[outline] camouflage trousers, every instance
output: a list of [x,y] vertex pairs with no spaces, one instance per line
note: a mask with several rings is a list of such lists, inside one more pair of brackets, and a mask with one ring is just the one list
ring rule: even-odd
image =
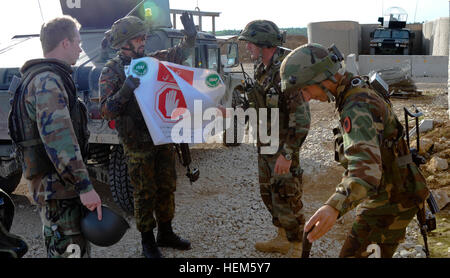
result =
[[51,200],[47,200],[44,206],[40,206],[40,215],[43,226],[43,232],[48,258],[88,257],[90,257],[90,243],[85,239],[81,233],[81,227],[80,225],[84,209],[79,198],[72,198],[74,199]]
[[301,200],[303,192],[302,183],[302,171],[299,164],[298,150],[292,160],[292,164],[290,169],[290,173],[282,175],[278,175],[274,173],[275,165],[278,155],[258,155],[258,165],[259,173],[260,193],[263,201],[272,216],[272,221],[275,226],[284,228],[289,241],[302,241],[303,229],[305,222],[305,218],[302,211],[303,205]]
[[176,158],[173,145],[166,145],[156,146],[153,145],[138,149],[130,149],[124,146],[125,151],[128,161],[128,170],[131,181],[134,188],[134,212],[137,228],[142,233],[151,231],[155,228],[157,223],[166,223],[173,219],[175,211],[175,200],[174,193],[176,189],[176,177],[175,160]]
[[[407,227],[418,211],[419,207],[407,208],[401,208],[401,204],[386,203],[388,204],[375,208],[364,208],[363,202],[361,211],[357,213],[356,221],[355,219],[350,233],[346,239],[340,253],[339,257],[350,257],[363,258],[368,257],[371,253],[367,252],[368,245],[377,244],[380,248],[380,253],[382,258],[391,258],[395,252],[400,242],[404,240]],[[397,212],[392,213],[393,209]]]

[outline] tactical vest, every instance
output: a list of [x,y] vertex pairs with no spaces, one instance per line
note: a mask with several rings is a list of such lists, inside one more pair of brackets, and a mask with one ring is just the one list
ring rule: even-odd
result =
[[[275,55],[279,55],[273,58],[272,64],[270,68],[263,72],[259,72],[260,68],[265,65],[261,63],[255,70],[255,81],[254,87],[248,95],[251,106],[257,109],[263,108],[267,108],[267,112],[268,118],[263,120],[268,120],[269,133],[270,130],[271,108],[279,108],[279,127],[280,137],[284,136],[284,132],[288,129],[289,125],[286,98],[284,98],[280,88],[280,85],[276,83],[279,74],[282,61],[288,54],[282,54],[279,49]],[[262,144],[258,139],[258,146],[267,146],[270,144]],[[259,113],[257,113],[258,123],[259,121]]]
[[28,93],[28,86],[37,75],[44,72],[51,72],[55,73],[61,78],[68,96],[68,106],[71,119],[74,130],[80,149],[83,158],[86,159],[89,151],[88,146],[88,142],[90,133],[87,126],[88,120],[87,108],[81,100],[77,98],[75,85],[69,72],[61,65],[57,62],[46,61],[45,60],[29,67],[23,74],[19,84],[16,88],[10,88],[10,92],[14,93],[8,120],[9,133],[15,149],[17,158],[22,165],[24,176],[30,180],[40,174],[55,170],[53,164],[48,157],[43,143],[41,139],[35,119],[31,119],[27,112],[25,105],[25,100]]
[[278,54],[281,56],[276,57],[273,61],[270,69],[262,73],[257,72],[259,69],[265,65],[261,63],[257,68],[255,75],[255,86],[252,93],[250,95],[250,101],[253,102],[256,109],[263,108],[279,108],[283,106],[282,92],[278,89],[279,85],[275,83],[277,76],[280,70],[281,64],[286,55]]
[[[116,123],[116,127],[120,138],[123,143],[129,146],[134,145],[138,143],[149,143],[153,144],[153,142],[144,119],[141,111],[136,99],[134,95],[127,104],[128,107],[124,109],[123,114],[119,117],[115,119]],[[126,77],[124,71],[124,66],[119,56],[117,56],[106,63],[105,67],[107,67],[117,74],[120,83],[117,85],[121,86],[125,83]]]
[[[404,207],[412,207],[423,203],[428,197],[429,191],[426,185],[426,181],[419,169],[414,163],[410,151],[404,138],[404,128],[393,111],[391,111],[395,121],[394,125],[389,126],[384,123],[383,133],[379,134],[380,149],[382,161],[382,176],[380,184],[382,188],[390,191],[390,200],[394,202],[398,201],[402,203]],[[382,101],[391,110],[391,103],[387,101],[383,95],[377,92],[368,84],[364,84],[365,88],[359,86],[348,89],[341,93],[344,95],[338,98],[337,108],[340,113],[345,105],[348,99],[361,93],[366,93],[371,95]],[[332,130],[335,135],[335,160],[340,163],[347,169],[348,163],[344,156],[343,135],[342,125]],[[387,189],[386,185],[393,185],[392,188]],[[359,100],[369,102],[372,100],[364,99]]]

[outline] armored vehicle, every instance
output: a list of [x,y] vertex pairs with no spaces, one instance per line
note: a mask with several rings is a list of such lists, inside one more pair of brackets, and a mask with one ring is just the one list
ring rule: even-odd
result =
[[405,11],[398,7],[392,7],[386,11],[385,16],[378,19],[381,25],[370,34],[370,55],[412,55],[413,40],[416,35],[410,30],[405,28],[406,26],[407,15]]
[[[116,54],[105,38],[105,34],[116,20],[129,14],[148,20],[145,16],[151,14],[146,49],[147,53],[172,47],[179,43],[184,36],[182,31],[173,29],[170,19],[169,0],[153,0],[149,1],[129,0],[84,0],[72,1],[60,0],[61,7],[64,14],[74,16],[81,24],[82,51],[80,58],[75,66],[73,75],[78,91],[78,95],[87,105],[89,114],[90,146],[90,152],[88,158],[88,168],[91,176],[101,182],[109,184],[115,202],[123,209],[128,212],[133,212],[133,189],[130,182],[122,146],[120,145],[114,121],[106,121],[101,118],[99,107],[98,79],[105,63]],[[8,133],[7,122],[11,96],[8,90],[11,80],[14,75],[20,76],[19,69],[29,59],[43,57],[38,34],[14,36],[0,51],[0,187],[8,192],[14,191],[21,178],[21,166],[16,162]],[[242,86],[241,76],[230,73],[230,68],[237,66],[239,62],[237,43],[227,43],[219,45],[215,36],[205,32],[198,32],[196,46],[189,58],[185,61],[185,65],[195,67],[212,69],[218,72],[227,86],[227,91],[220,104],[226,107],[230,107],[237,102],[232,102],[233,94],[238,97]]]

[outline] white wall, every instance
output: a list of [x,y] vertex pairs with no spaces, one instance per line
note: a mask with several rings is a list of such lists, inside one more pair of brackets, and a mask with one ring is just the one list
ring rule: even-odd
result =
[[360,27],[358,22],[350,21],[332,21],[328,22],[319,22],[309,23],[307,27],[308,37],[308,43],[318,43],[326,47],[330,46],[334,43],[342,53],[345,57],[352,53],[358,54],[360,45],[361,38],[361,34]]
[[428,80],[430,83],[439,82],[445,83],[449,76],[449,60],[448,56],[413,55],[409,56],[401,55],[359,55],[359,70],[361,75],[367,75],[372,70],[378,70],[392,68],[397,66],[406,65],[408,68],[408,73],[413,80],[420,80],[420,82],[424,82]]

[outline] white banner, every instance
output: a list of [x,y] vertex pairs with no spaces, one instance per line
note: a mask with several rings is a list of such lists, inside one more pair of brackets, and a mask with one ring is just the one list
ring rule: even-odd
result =
[[[203,114],[208,108],[217,107],[226,90],[224,83],[219,74],[215,71],[188,67],[167,62],[163,62],[153,58],[147,57],[133,60],[129,67],[125,69],[125,74],[140,78],[140,85],[135,91],[136,98],[155,145],[184,142],[189,143],[202,143],[206,141],[203,130],[211,122],[216,119],[203,119]],[[177,136],[172,136],[173,127],[177,126],[177,132],[181,123],[184,127]]]

